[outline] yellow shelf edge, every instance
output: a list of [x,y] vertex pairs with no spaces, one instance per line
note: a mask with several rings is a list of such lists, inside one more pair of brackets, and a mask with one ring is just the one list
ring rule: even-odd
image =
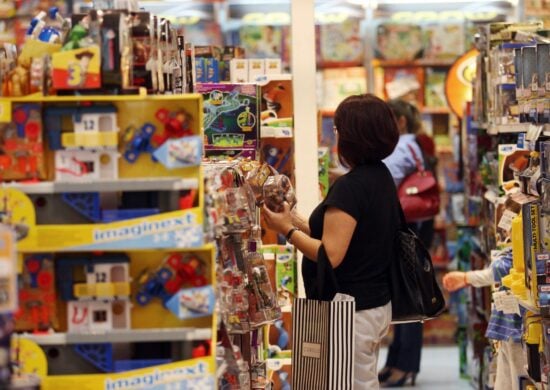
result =
[[126,102],[149,101],[170,101],[187,100],[192,101],[200,98],[202,95],[197,93],[193,93],[178,95],[149,95],[141,93],[137,95],[89,95],[67,96],[44,96],[41,94],[37,93],[21,97],[4,97],[0,98],[0,101],[15,103],[40,103],[85,102]]

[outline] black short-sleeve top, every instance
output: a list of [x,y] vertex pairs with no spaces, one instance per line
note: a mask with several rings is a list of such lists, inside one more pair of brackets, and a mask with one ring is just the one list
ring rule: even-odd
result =
[[[356,310],[363,310],[382,306],[390,301],[389,278],[388,278],[390,262],[393,257],[394,242],[399,224],[398,200],[395,185],[391,175],[384,163],[378,162],[358,166],[334,182],[324,200],[312,213],[309,220],[311,237],[321,240],[323,232],[324,213],[328,207],[335,207],[345,212],[355,219],[357,224],[343,261],[334,271],[338,282],[338,291],[353,296],[356,301]],[[302,268],[306,293],[308,297],[314,296],[316,267],[316,263],[304,257]]]

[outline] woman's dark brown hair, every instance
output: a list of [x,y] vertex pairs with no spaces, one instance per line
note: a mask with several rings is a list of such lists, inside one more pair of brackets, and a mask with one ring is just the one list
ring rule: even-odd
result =
[[335,128],[338,134],[338,153],[341,163],[346,167],[351,168],[369,162],[381,161],[392,153],[399,139],[399,133],[394,115],[387,103],[371,94],[349,96],[343,100],[336,109],[334,120]]
[[420,113],[416,107],[412,104],[403,100],[399,99],[393,99],[388,102],[388,104],[392,110],[398,120],[401,116],[405,117],[407,130],[407,133],[412,134],[417,133],[422,126],[420,115]]

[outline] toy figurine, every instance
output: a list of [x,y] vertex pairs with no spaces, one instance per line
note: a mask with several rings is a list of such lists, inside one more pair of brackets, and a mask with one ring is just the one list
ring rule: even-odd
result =
[[124,153],[124,158],[130,163],[134,163],[138,158],[140,154],[145,153],[153,153],[154,149],[151,143],[151,139],[156,130],[155,126],[150,123],[145,123],[138,132],[133,126],[128,128],[125,133],[126,133],[125,138],[129,135],[131,138],[130,142],[128,142],[126,146],[126,150]]
[[176,138],[193,135],[192,129],[190,127],[191,116],[183,109],[171,112],[166,109],[159,109],[155,116],[164,126],[164,130],[162,134],[153,136],[153,141],[156,146],[161,146],[166,140]]

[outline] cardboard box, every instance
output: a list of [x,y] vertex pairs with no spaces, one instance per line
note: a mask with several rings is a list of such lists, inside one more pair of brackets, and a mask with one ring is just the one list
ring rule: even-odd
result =
[[99,46],[91,46],[86,48],[66,51],[57,52],[52,55],[52,66],[53,70],[52,77],[52,87],[59,90],[82,89],[96,89],[101,87],[101,71],[100,67],[101,61],[101,54]]
[[249,64],[248,60],[244,59],[232,59],[230,62],[230,79],[231,83],[243,83],[248,82]]
[[248,78],[249,82],[254,82],[256,81],[258,77],[260,77],[264,76],[265,72],[265,60],[263,59],[249,59],[248,71]]

